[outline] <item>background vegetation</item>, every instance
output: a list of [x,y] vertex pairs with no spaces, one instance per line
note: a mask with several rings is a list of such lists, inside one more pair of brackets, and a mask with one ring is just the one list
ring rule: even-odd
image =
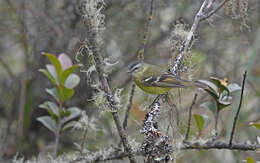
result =
[[[24,158],[38,157],[43,160],[47,158],[47,153],[52,151],[54,144],[54,135],[35,119],[48,114],[46,110],[38,108],[44,101],[53,99],[44,90],[52,87],[50,81],[37,69],[44,68],[49,61],[40,52],[48,52],[54,54],[66,53],[72,59],[75,64],[80,63],[85,65],[76,72],[81,78],[79,85],[75,89],[75,95],[64,104],[68,106],[76,106],[87,114],[87,136],[84,136],[85,131],[75,128],[61,134],[58,155],[67,152],[74,156],[76,149],[75,143],[81,144],[84,137],[85,147],[88,151],[96,151],[110,147],[116,147],[120,140],[111,113],[106,111],[102,105],[104,99],[97,95],[99,91],[93,85],[93,81],[97,78],[96,74],[88,75],[91,69],[93,58],[78,53],[82,44],[82,40],[86,37],[86,28],[83,22],[79,8],[80,2],[76,1],[61,1],[39,0],[35,1],[23,0],[2,0],[0,4],[0,100],[0,161],[6,161],[12,159],[17,153]],[[260,122],[260,64],[260,0],[230,0],[217,14],[200,23],[191,52],[192,56],[189,71],[183,74],[184,78],[193,80],[202,79],[207,79],[211,76],[222,78],[227,77],[230,82],[241,85],[244,70],[248,70],[243,102],[234,139],[235,142],[256,142],[260,131],[248,124],[252,122]],[[101,11],[105,16],[102,32],[103,47],[101,52],[105,59],[110,88],[114,91],[120,91],[120,102],[119,118],[123,120],[131,88],[131,80],[126,71],[130,62],[136,59],[137,52],[142,43],[147,23],[146,19],[149,11],[150,1],[138,0],[110,0],[105,2],[105,9]],[[181,17],[191,26],[194,18],[202,2],[190,0],[155,0],[154,12],[144,56],[146,62],[164,66],[168,64],[174,53],[172,45],[171,25]],[[205,92],[193,89],[173,90],[173,98],[172,103],[176,105],[178,111],[168,108],[162,111],[160,118],[162,132],[166,132],[170,120],[174,123],[173,128],[177,128],[170,137],[177,145],[185,133],[188,115],[187,113],[195,93],[198,93],[197,101],[193,108],[194,113],[208,115],[212,120],[202,134],[202,138],[207,139],[211,134],[211,130],[214,125],[214,115],[206,108],[200,105],[207,101],[212,101],[211,97]],[[260,161],[260,156],[253,152],[246,152],[226,150],[184,151],[174,151],[177,162],[228,162],[241,162],[249,156]],[[147,94],[136,88],[127,128],[127,133],[131,139],[131,145],[144,139],[139,130],[149,105],[155,97]],[[219,140],[228,139],[231,130],[233,118],[239,103],[240,91],[233,95],[233,104],[221,112],[219,123]],[[197,137],[197,130],[194,119],[192,119],[191,132],[191,137]]]

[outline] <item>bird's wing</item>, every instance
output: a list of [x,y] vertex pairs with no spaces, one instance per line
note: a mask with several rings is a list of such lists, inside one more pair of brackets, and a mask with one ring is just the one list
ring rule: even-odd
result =
[[160,87],[173,87],[182,88],[186,88],[186,85],[185,87],[184,82],[189,82],[180,78],[180,77],[169,74],[163,74],[161,75],[150,76],[142,79],[142,82],[147,85],[151,86]]

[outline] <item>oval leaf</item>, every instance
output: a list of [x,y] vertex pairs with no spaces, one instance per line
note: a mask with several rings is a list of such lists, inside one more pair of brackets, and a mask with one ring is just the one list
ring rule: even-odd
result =
[[47,101],[45,102],[38,107],[40,107],[45,109],[49,111],[47,112],[51,112],[51,114],[55,114],[53,115],[58,116],[59,114],[59,109],[57,105],[57,104],[54,103],[50,101]]
[[67,79],[69,75],[73,73],[79,66],[80,68],[80,65],[73,65],[73,66],[69,68],[64,71],[63,72],[61,78],[61,82],[63,85],[66,79]]
[[241,88],[238,84],[234,83],[232,83],[228,85],[229,92],[231,93],[241,90]]
[[247,157],[246,162],[247,163],[255,163],[255,162],[251,157]]
[[252,122],[249,124],[255,127],[259,130],[260,130],[260,123],[254,122]]
[[48,65],[47,63],[46,68],[48,71],[52,76],[55,80],[56,81],[56,85],[58,85],[59,82],[57,73],[54,66],[49,64]]
[[48,70],[44,69],[39,69],[39,72],[45,73],[43,74],[50,80],[53,85],[56,85],[57,83],[55,79]]
[[48,53],[44,53],[44,54],[50,61],[55,68],[58,75],[58,79],[60,79],[62,71],[62,67],[59,61],[55,55]]
[[47,128],[52,132],[55,134],[57,128],[56,121],[49,116],[41,116],[43,117],[38,117],[37,120],[39,121]]
[[194,118],[199,131],[201,132],[204,126],[204,120],[202,116],[198,114],[194,114]]
[[64,125],[64,127],[62,127],[62,131],[64,131],[70,128],[75,126],[77,122],[78,121],[72,121]]
[[70,74],[66,80],[64,85],[65,85],[66,88],[73,89],[74,88],[79,84],[80,80],[79,76],[73,73],[74,74]]
[[79,116],[81,112],[81,110],[79,108],[75,107],[70,107],[70,108],[66,110],[70,111],[70,115],[66,117],[62,118],[61,123],[64,124],[69,121]]
[[72,66],[72,62],[68,55],[64,53],[61,53],[58,57],[58,59],[61,64],[63,70],[65,70],[71,67]]
[[214,103],[210,101],[207,101],[203,103],[199,106],[207,109],[208,109],[213,113],[215,113],[216,109],[216,107]]
[[54,88],[48,89],[47,88],[45,89],[48,94],[49,94],[56,99],[57,103],[58,102],[60,101],[60,97],[56,88],[55,86]]
[[73,89],[69,89],[63,86],[59,89],[59,96],[61,97],[61,101],[64,102],[71,98],[74,94],[74,90]]

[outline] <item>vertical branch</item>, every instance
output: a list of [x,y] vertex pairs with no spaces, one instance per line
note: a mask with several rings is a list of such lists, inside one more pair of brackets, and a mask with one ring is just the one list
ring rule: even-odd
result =
[[215,116],[215,126],[214,130],[215,130],[214,134],[213,141],[216,140],[216,139],[218,135],[218,125],[219,113],[220,111],[217,105],[217,108]]
[[129,118],[130,111],[132,107],[133,99],[134,94],[136,85],[133,83],[132,86],[129,99],[129,104],[128,102],[127,109],[125,115],[124,121],[123,122],[123,127],[125,131],[127,126],[128,120],[128,116]]
[[190,48],[193,39],[194,34],[198,27],[200,21],[202,21],[208,18],[214,14],[220,9],[224,6],[225,3],[229,1],[230,0],[223,0],[217,7],[213,9],[213,8],[215,1],[216,0],[204,0],[204,1],[201,6],[200,9],[196,15],[192,26],[184,44],[183,45],[180,49],[179,54],[175,60],[172,66],[169,70],[169,72],[176,75],[182,64],[184,56],[185,56]]
[[241,89],[240,101],[235,117],[233,123],[231,132],[229,141],[229,145],[230,147],[232,146],[232,142],[235,130],[236,124],[239,114],[242,104],[243,99],[243,95],[245,84],[246,77],[247,73],[246,69],[243,76],[242,91]]
[[193,99],[192,103],[189,109],[189,110],[188,125],[187,130],[184,141],[186,141],[188,138],[190,130],[191,122],[192,109],[195,104],[197,98],[197,94],[196,93]]
[[154,0],[151,0],[150,7],[150,9],[149,14],[147,18],[147,22],[145,30],[143,37],[143,41],[141,46],[139,50],[138,51],[137,58],[139,61],[143,61],[144,59],[144,52],[146,44],[147,44],[148,36],[150,29],[152,19],[153,15],[153,6]]
[[[97,23],[103,23],[100,15],[97,15],[101,8],[98,11],[93,9],[96,9],[96,7],[92,8],[86,8],[87,4],[85,7],[83,3],[82,5],[82,9],[84,22],[87,28],[86,33],[87,31],[86,46],[86,47],[90,48],[84,52],[89,52],[89,49],[90,50],[94,58],[96,70],[102,87],[102,90],[105,92],[107,100],[108,103],[110,108],[113,112],[111,113],[113,117],[117,130],[123,144],[125,150],[131,163],[136,163],[136,159],[133,151],[128,140],[127,135],[120,121],[118,113],[119,108],[117,106],[113,95],[108,82],[104,69],[105,64],[102,55],[100,54],[101,38],[99,38],[99,28],[100,24]],[[93,0],[93,4],[95,1]]]

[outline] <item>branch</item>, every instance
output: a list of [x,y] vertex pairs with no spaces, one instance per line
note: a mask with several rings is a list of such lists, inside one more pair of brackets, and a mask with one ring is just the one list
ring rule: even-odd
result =
[[230,0],[223,0],[216,8],[212,10],[207,14],[204,16],[203,17],[201,20],[204,20],[208,18],[214,14],[225,5],[225,3],[229,1]]
[[194,20],[193,24],[184,44],[180,49],[179,54],[176,58],[174,62],[172,67],[168,70],[169,72],[175,75],[177,74],[177,71],[179,71],[182,64],[183,59],[186,54],[191,47],[190,46],[192,42],[194,34],[198,27],[199,23],[200,22],[208,18],[214,14],[220,9],[221,9],[228,0],[224,0],[214,9],[212,9],[215,0],[211,0],[208,4],[208,0],[204,0],[204,1],[201,6],[200,9],[196,15],[194,19]]
[[151,0],[150,5],[150,9],[149,14],[147,18],[147,22],[144,35],[143,36],[143,40],[142,44],[140,48],[140,50],[138,50],[137,59],[143,61],[144,59],[144,53],[145,47],[147,43],[149,31],[153,15],[153,6],[154,0]]
[[228,143],[220,141],[216,141],[214,142],[210,141],[204,144],[196,143],[194,143],[189,145],[185,145],[182,147],[181,148],[182,150],[197,149],[202,149],[206,150],[213,149],[223,149],[232,150],[249,151],[254,151],[258,149],[260,149],[260,144],[248,144],[236,143],[231,146]]
[[[209,142],[202,144],[198,142],[192,143],[189,142],[189,143],[182,144],[180,148],[174,150],[200,150],[223,149],[230,150],[249,151],[255,151],[259,149],[260,149],[260,144],[250,144],[234,143],[231,148],[228,143],[220,141],[214,141],[216,142],[209,141]],[[95,156],[95,157],[91,159],[92,162],[99,161],[119,160],[123,159],[129,155],[125,152],[113,150],[108,155],[107,153],[105,157],[102,152],[94,153],[87,153],[82,155],[82,157],[72,161],[69,163],[83,162],[81,161],[85,160],[85,162],[90,162],[87,157],[92,155]],[[141,151],[136,151],[133,153],[137,156],[144,156]],[[84,156],[85,154],[85,158]]]
[[[106,93],[107,99],[108,105],[109,103],[110,110],[115,111],[111,113],[115,122],[116,126],[118,132],[122,142],[125,150],[128,154],[128,157],[131,163],[136,163],[136,159],[133,153],[132,149],[128,140],[127,135],[121,123],[117,112],[119,109],[117,106],[111,90],[108,83],[104,70],[104,66],[105,64],[103,58],[100,53],[99,46],[100,45],[98,41],[98,31],[92,23],[96,23],[96,20],[93,22],[90,11],[86,10],[84,10],[85,14],[84,13],[82,14],[84,21],[85,24],[87,28],[87,36],[86,40],[87,40],[86,46],[90,49],[93,54],[94,59],[96,68],[101,85],[104,92]],[[83,10],[85,6],[82,6]],[[88,53],[88,50],[84,51]]]
[[129,102],[127,106],[127,111],[126,109],[125,117],[123,123],[123,127],[125,131],[127,126],[129,114],[132,107],[133,99],[134,94],[136,85],[133,83],[132,85],[131,94],[130,92]]
[[197,98],[197,94],[195,94],[194,98],[191,105],[189,109],[189,113],[188,124],[187,130],[184,141],[186,141],[188,138],[191,124],[191,121],[192,109],[195,104]]
[[240,101],[237,112],[236,113],[233,123],[233,124],[230,137],[229,141],[229,145],[230,147],[232,146],[233,148],[232,142],[235,130],[236,124],[239,114],[240,110],[242,105],[243,95],[245,84],[246,77],[247,73],[246,69],[243,76],[242,90],[241,91]]

